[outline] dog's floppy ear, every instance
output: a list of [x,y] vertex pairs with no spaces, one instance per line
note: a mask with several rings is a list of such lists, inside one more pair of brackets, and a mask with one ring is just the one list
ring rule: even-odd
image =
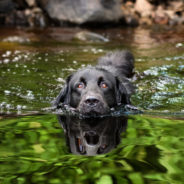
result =
[[60,104],[61,103],[63,103],[69,105],[70,101],[70,90],[69,83],[72,77],[72,75],[70,75],[66,80],[66,82],[64,86],[61,90],[58,96],[57,96],[55,101],[54,102],[54,106],[58,107]]
[[131,104],[130,99],[131,94],[134,92],[134,86],[127,80],[129,79],[123,79],[125,80],[121,81],[117,78],[116,79],[116,87],[117,85],[116,93],[116,97],[117,103],[118,105],[123,104]]

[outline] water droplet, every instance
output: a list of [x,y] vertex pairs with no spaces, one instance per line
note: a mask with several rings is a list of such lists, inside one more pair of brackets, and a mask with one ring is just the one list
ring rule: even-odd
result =
[[8,64],[10,61],[10,59],[5,59],[4,58],[3,63]]
[[4,92],[7,96],[8,95],[12,92],[8,90],[4,90]]
[[177,48],[184,46],[182,43],[177,43],[176,45],[176,49]]

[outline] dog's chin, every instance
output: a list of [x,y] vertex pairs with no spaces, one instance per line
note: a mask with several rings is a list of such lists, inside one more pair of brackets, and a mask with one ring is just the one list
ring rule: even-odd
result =
[[110,110],[109,108],[102,108],[104,107],[98,108],[86,108],[85,106],[83,107],[78,108],[79,113],[85,116],[94,117],[95,117],[108,114]]

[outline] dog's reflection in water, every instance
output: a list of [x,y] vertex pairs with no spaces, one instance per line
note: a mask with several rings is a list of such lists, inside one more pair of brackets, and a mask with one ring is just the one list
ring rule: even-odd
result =
[[80,119],[76,117],[64,116],[58,116],[58,118],[59,122],[64,130],[66,138],[67,143],[69,147],[71,153],[75,154],[86,155],[94,155],[107,153],[117,146],[119,144],[120,140],[120,134],[124,131],[125,131],[127,123],[127,117],[113,117],[86,119]]

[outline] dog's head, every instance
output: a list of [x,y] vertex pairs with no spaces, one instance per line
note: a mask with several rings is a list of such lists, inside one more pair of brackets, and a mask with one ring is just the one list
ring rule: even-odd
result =
[[77,109],[81,114],[92,115],[97,115],[104,114],[108,113],[111,108],[121,104],[130,104],[130,90],[129,81],[121,81],[111,73],[104,69],[100,68],[91,67],[84,69],[78,71],[67,78],[66,83],[64,87],[57,98],[55,105],[57,106],[61,103],[63,103]]

